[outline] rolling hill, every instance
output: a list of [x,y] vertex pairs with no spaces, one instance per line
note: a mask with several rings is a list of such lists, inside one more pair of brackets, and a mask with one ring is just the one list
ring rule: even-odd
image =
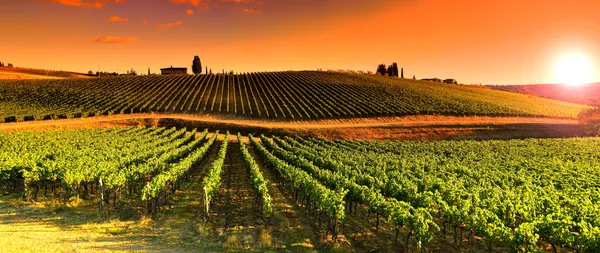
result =
[[52,79],[75,78],[80,78],[89,77],[88,75],[81,73],[66,71],[47,70],[41,69],[24,68],[14,67],[0,67],[0,80],[17,80],[40,79]]
[[568,86],[557,84],[542,84],[520,85],[489,85],[490,89],[509,91],[523,94],[532,95],[568,102],[594,106],[600,106],[600,83],[594,83],[581,86]]
[[574,118],[588,106],[477,87],[451,85],[413,80],[340,73],[304,71],[300,72],[279,72],[251,73],[232,75],[201,75],[114,77],[86,79],[39,80],[0,80],[0,120],[11,121],[80,117],[100,115],[155,112],[162,113],[207,114],[282,121],[302,121],[319,119],[364,118],[384,116],[428,115],[475,116],[510,116]]

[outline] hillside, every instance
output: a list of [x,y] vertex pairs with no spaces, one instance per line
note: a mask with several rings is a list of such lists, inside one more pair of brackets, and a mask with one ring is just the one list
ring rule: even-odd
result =
[[90,77],[85,74],[81,73],[66,71],[62,71],[48,70],[27,68],[9,67],[0,67],[0,80],[7,80],[38,79],[56,79],[71,78],[75,78]]
[[543,84],[521,85],[489,85],[490,89],[509,91],[523,94],[532,95],[568,102],[594,106],[600,106],[600,83],[594,83],[581,86],[568,86],[557,84]]
[[0,120],[9,121],[80,117],[128,113],[151,112],[222,115],[249,118],[283,121],[348,118],[362,118],[386,116],[428,115],[479,116],[530,116],[574,118],[587,106],[476,87],[460,86],[403,79],[393,79],[376,76],[307,71],[303,72],[278,72],[226,75],[111,77],[95,79],[33,80],[0,80]]

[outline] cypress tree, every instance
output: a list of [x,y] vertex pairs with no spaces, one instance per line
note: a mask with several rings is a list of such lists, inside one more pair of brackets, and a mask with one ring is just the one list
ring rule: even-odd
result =
[[386,73],[386,65],[384,64],[380,64],[377,69],[376,73],[381,74],[383,77]]
[[195,56],[193,62],[192,69],[193,73],[197,75],[202,73],[202,67],[201,62],[199,56]]

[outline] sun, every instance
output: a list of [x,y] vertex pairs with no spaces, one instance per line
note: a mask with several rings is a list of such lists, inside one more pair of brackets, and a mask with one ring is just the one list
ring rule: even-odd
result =
[[592,65],[585,55],[580,53],[570,53],[564,55],[557,63],[555,71],[556,76],[556,80],[560,83],[571,86],[576,86],[592,82]]

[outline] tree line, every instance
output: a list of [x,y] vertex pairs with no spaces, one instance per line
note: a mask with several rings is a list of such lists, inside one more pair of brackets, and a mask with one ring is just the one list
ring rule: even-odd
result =
[[399,77],[404,78],[404,72],[402,67],[399,72],[398,66],[396,62],[393,62],[392,64],[386,67],[386,65],[384,64],[380,64],[377,69],[376,73],[381,75],[384,76],[387,74],[388,76],[393,77]]
[[13,64],[11,63],[7,63],[7,64],[3,62],[0,62],[0,67],[12,68],[13,66]]

